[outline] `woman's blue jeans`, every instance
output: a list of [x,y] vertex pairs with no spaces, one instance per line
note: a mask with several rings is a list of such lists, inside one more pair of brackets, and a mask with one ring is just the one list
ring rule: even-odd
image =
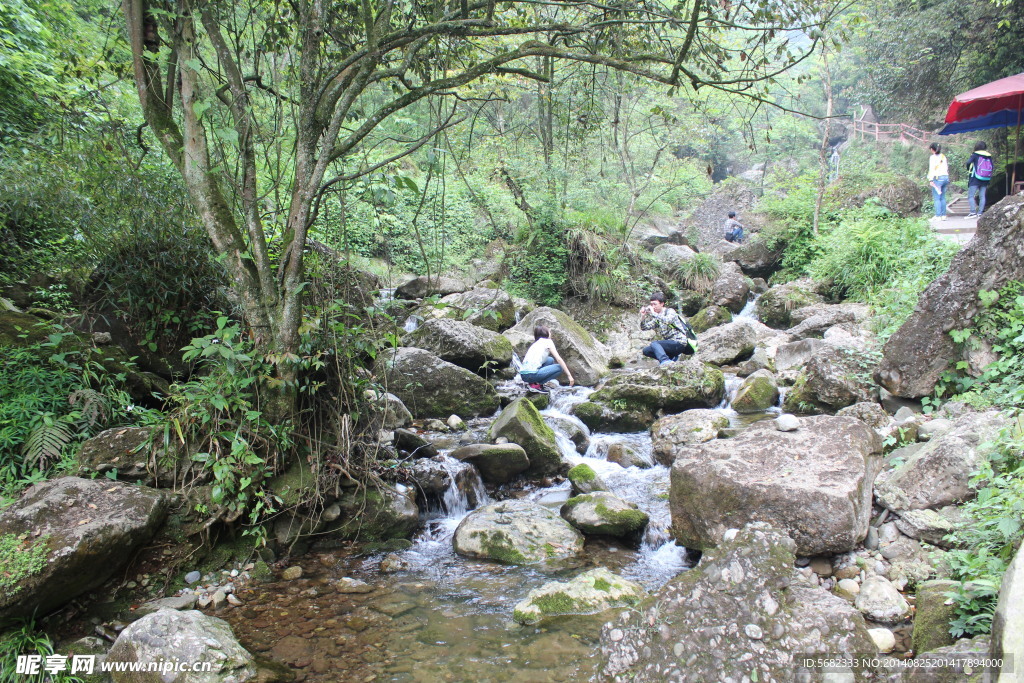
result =
[[987,184],[981,185],[968,185],[968,200],[971,213],[980,214],[984,212],[986,200],[987,188]]
[[548,357],[542,367],[536,371],[521,371],[520,374],[521,379],[528,384],[543,384],[550,380],[557,378],[562,374],[562,369],[553,358]]
[[935,216],[945,216],[947,208],[946,195],[946,188],[949,183],[949,178],[946,174],[938,177],[930,182],[933,195],[934,209]]

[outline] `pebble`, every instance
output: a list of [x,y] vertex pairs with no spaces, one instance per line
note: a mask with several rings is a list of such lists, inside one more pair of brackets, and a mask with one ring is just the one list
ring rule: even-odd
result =
[[853,595],[860,593],[860,583],[856,580],[847,578],[839,580],[838,587],[842,590]]
[[244,603],[238,598],[233,594],[228,594],[226,599],[228,603],[236,607],[243,605]]
[[186,574],[184,578],[186,584],[192,585],[198,582],[202,578],[202,574],[198,571],[191,571]]
[[798,418],[791,414],[783,414],[774,420],[774,423],[778,431],[787,432],[796,431],[799,427],[800,423]]
[[874,527],[869,527],[864,543],[865,547],[870,550],[873,550],[878,548],[879,543],[878,530]]
[[889,653],[896,647],[896,640],[895,636],[891,630],[886,628],[870,628],[868,632],[880,653]]
[[282,579],[289,581],[298,579],[302,577],[303,571],[301,566],[296,565],[289,567],[283,571],[282,575]]
[[216,609],[222,606],[226,600],[227,594],[222,590],[217,590],[212,596],[211,598],[214,609]]
[[744,627],[744,631],[746,635],[750,638],[754,640],[761,640],[763,637],[763,633],[762,629],[758,626],[754,624],[749,624]]
[[624,632],[620,629],[612,629],[609,634],[609,639],[613,642],[617,642],[621,641],[624,637]]

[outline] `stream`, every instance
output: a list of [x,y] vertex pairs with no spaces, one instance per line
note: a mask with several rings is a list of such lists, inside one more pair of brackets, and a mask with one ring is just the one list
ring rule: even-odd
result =
[[[650,433],[594,433],[583,456],[562,430],[567,423],[583,427],[571,410],[594,390],[584,387],[562,387],[551,392],[550,407],[540,412],[555,431],[563,457],[572,466],[585,462],[595,470],[615,495],[635,503],[651,518],[640,548],[631,548],[615,540],[588,539],[585,556],[572,565],[555,570],[536,567],[508,566],[456,556],[451,543],[455,529],[470,510],[466,495],[454,487],[427,514],[412,547],[387,558],[399,570],[386,572],[380,568],[387,553],[356,557],[348,551],[321,551],[302,556],[303,578],[251,586],[238,594],[245,606],[218,614],[229,621],[243,645],[252,651],[287,663],[303,681],[574,681],[590,679],[597,671],[596,642],[609,613],[551,620],[534,627],[521,627],[510,618],[514,607],[531,590],[553,580],[566,580],[586,569],[603,566],[654,591],[687,567],[686,551],[669,539],[668,468],[659,464],[647,469],[622,467],[605,459],[609,445],[620,442],[649,457],[652,451]],[[529,485],[498,491],[500,498],[525,497],[557,510],[572,495],[568,480],[547,486]],[[733,431],[780,413],[778,407],[756,415],[740,415],[727,406],[741,380],[727,374],[727,396],[720,409],[729,417]],[[427,434],[427,438],[437,441],[449,469],[469,467],[445,455],[460,443],[454,434]],[[349,594],[338,590],[343,576],[363,580],[375,588],[368,594]],[[470,433],[461,435],[461,442],[485,442],[489,418],[470,421]],[[472,494],[482,505],[494,500],[481,488]]]

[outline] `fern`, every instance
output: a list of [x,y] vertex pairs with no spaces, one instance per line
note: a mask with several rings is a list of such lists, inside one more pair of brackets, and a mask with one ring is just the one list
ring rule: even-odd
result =
[[68,398],[70,406],[78,408],[82,418],[90,429],[98,424],[107,420],[109,409],[109,401],[105,395],[91,388],[81,388],[71,393]]
[[42,422],[33,429],[26,440],[23,449],[23,456],[26,469],[44,469],[51,463],[61,459],[64,448],[74,440],[75,434],[67,423],[56,420],[51,415],[47,415]]
[[676,270],[676,276],[686,289],[690,289],[702,294],[709,294],[720,273],[721,267],[721,261],[716,255],[709,253],[697,253],[690,259],[682,262]]

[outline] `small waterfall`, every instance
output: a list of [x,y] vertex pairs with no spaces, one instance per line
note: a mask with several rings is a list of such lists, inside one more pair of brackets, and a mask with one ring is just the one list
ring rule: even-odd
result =
[[743,380],[735,375],[725,375],[725,395],[722,402],[716,408],[722,410],[730,409],[731,404]]
[[786,395],[791,387],[779,386],[779,398],[776,407],[782,412]]
[[760,293],[748,300],[744,307],[735,317],[738,318],[747,318],[757,320],[756,305],[757,302],[760,297]]
[[403,328],[406,333],[409,333],[415,331],[423,321],[422,317],[415,315],[410,315],[403,324]]

